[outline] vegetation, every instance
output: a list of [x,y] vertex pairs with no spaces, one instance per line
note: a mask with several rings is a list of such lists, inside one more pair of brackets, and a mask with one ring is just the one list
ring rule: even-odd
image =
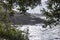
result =
[[47,27],[49,25],[51,29],[52,25],[54,25],[55,26],[59,24],[60,22],[60,0],[49,0],[45,3],[47,4],[47,9],[49,11],[46,11],[46,9],[43,8],[42,12],[43,14],[46,18],[46,20],[44,20],[44,22],[46,25]]
[[[25,14],[25,13],[28,9],[28,7],[35,8],[36,6],[41,4],[41,0],[0,0],[0,39],[3,40],[3,39],[10,40],[28,40],[28,37],[23,35],[22,33],[24,32],[20,30],[17,30],[15,27],[11,26],[11,24],[9,18],[9,17],[13,16],[12,17],[14,16],[14,12],[13,7],[14,9],[14,4],[15,2],[16,6],[18,5],[19,6],[18,11],[19,9],[20,13]],[[49,25],[51,29],[51,25],[55,25],[55,26],[60,23],[60,0],[48,0],[46,4],[49,5],[47,7],[48,11],[47,11],[43,8],[42,12],[45,17],[46,15],[46,20],[44,20],[45,26],[48,26]],[[28,32],[27,31],[27,33],[28,33]]]
[[25,36],[26,37],[27,36],[22,35],[23,31],[16,30],[16,29],[9,26],[11,25],[7,23],[7,25],[5,25],[0,23],[0,37],[1,39],[0,40],[5,40],[3,39],[10,40],[26,40]]
[[23,35],[23,33],[22,35],[23,31],[17,29],[12,26],[11,25],[9,18],[9,17],[14,15],[14,10],[12,10],[14,7],[13,3],[14,4],[15,2],[17,6],[18,4],[20,8],[18,8],[19,11],[24,14],[26,12],[27,8],[27,7],[31,7],[32,8],[36,6],[38,5],[36,4],[40,4],[40,0],[0,0],[0,40],[5,40],[3,39],[10,40],[28,40],[28,37]]

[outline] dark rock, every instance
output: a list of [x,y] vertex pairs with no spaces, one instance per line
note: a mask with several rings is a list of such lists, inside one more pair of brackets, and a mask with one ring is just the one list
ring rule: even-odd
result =
[[17,24],[28,25],[33,25],[38,24],[43,22],[43,20],[39,18],[33,18],[31,17],[32,13],[31,15],[27,13],[26,15],[21,14],[17,13],[15,13],[13,17],[10,17],[10,20],[12,24]]

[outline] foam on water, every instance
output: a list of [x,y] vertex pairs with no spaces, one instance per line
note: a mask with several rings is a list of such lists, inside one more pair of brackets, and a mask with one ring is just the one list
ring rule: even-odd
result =
[[46,28],[42,28],[42,24],[39,24],[35,25],[22,25],[24,26],[20,29],[22,30],[27,29],[25,28],[29,27],[29,37],[28,35],[29,39],[30,40],[60,40],[60,27],[58,26],[54,28],[52,28],[52,29],[48,27]]

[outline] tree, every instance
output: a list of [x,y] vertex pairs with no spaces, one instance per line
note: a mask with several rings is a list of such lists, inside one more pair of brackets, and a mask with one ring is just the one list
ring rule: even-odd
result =
[[25,36],[21,33],[25,33],[24,32],[15,28],[13,27],[15,26],[11,26],[11,24],[9,20],[8,21],[8,17],[5,10],[2,9],[4,9],[0,4],[0,40],[5,40],[3,39],[10,40],[26,40]]
[[40,3],[41,0],[0,0],[0,37],[2,40],[6,39],[7,40],[25,40],[27,39],[23,36],[25,35],[22,35],[23,32],[18,30],[12,26],[11,25],[9,18],[9,17],[14,15],[14,10],[12,10],[14,7],[13,3],[14,4],[15,2],[18,6],[19,5],[20,8],[17,9],[23,14],[26,12],[28,6],[29,7],[34,8],[35,6],[40,5],[41,1]]
[[46,18],[46,20],[44,20],[44,23],[47,25],[45,26],[49,25],[51,29],[52,25],[54,25],[55,26],[59,24],[60,22],[60,0],[49,0],[45,3],[49,6],[47,6],[48,11],[46,11],[43,7],[43,12],[42,12]]

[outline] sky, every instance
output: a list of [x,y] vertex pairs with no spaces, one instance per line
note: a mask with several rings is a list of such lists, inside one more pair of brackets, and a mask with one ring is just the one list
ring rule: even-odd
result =
[[[34,9],[28,8],[30,9],[26,11],[29,13],[34,13],[32,14],[36,13],[41,14],[41,11],[39,11],[43,8],[47,9],[46,8],[46,6],[45,1],[47,1],[47,0],[43,0],[40,2],[42,2],[41,6],[39,5],[37,5]],[[20,11],[17,11],[18,5],[17,8],[15,5],[14,8],[13,10],[14,10],[18,12]]]
[[[32,9],[29,7],[29,10],[26,11],[31,14],[39,14],[42,15],[40,10],[42,10],[42,8],[45,8],[47,10],[46,6],[47,6],[45,2],[48,0],[43,0],[41,1],[42,4],[41,5],[38,5],[34,9]],[[17,9],[18,8],[18,6],[17,7],[16,6],[14,6],[14,9],[12,9],[16,11],[19,12]],[[41,18],[41,19],[45,19],[45,16],[38,16],[39,18]],[[15,5],[16,5],[16,4]]]
[[35,8],[34,9],[28,8],[30,9],[26,12],[31,13],[40,13],[38,14],[42,13],[39,11],[43,8],[47,9],[46,8],[46,4],[44,3],[48,0],[42,0],[41,3],[42,1],[42,5],[40,7],[39,5]]

